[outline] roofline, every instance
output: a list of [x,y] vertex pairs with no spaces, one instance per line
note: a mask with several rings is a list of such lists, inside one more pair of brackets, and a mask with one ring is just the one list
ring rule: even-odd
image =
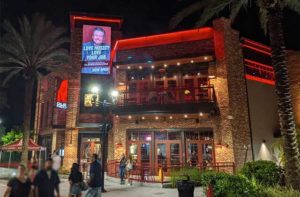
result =
[[118,40],[115,44],[112,51],[111,57],[112,61],[115,57],[116,53],[118,50],[122,50],[138,48],[155,46],[159,45],[172,44],[182,42],[192,41],[199,40],[203,40],[212,39],[214,35],[214,31],[213,28],[209,27],[205,27],[201,28],[195,29],[168,33],[158,34],[154,35],[131,38]]

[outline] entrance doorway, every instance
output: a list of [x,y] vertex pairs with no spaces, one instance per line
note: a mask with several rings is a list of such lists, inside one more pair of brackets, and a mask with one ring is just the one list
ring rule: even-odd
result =
[[102,149],[99,133],[97,137],[97,133],[96,135],[81,134],[80,136],[80,140],[78,145],[79,151],[78,150],[79,156],[79,162],[84,178],[87,178],[90,167],[91,159],[93,154],[98,154],[96,155],[101,156],[102,151],[101,147]]

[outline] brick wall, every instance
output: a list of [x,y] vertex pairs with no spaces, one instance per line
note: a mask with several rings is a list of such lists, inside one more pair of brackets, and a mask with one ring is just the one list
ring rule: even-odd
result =
[[[158,120],[147,120],[139,121],[139,124],[136,124],[134,116],[130,121],[126,116],[114,117],[114,126],[112,130],[109,134],[109,139],[108,143],[109,145],[109,149],[108,160],[119,159],[122,153],[125,153],[127,148],[126,143],[126,131],[129,129],[165,129],[176,128],[180,129],[184,128],[185,130],[189,129],[212,128],[214,133],[215,144],[217,143],[216,139],[218,139],[221,131],[220,127],[217,127],[219,119],[215,116],[210,116],[204,117],[199,119],[199,123],[195,123],[195,118],[186,119],[182,117],[182,118],[178,118],[178,116],[182,116],[182,114],[168,114],[168,116],[177,117],[170,120],[168,119],[167,114],[165,121],[162,117]],[[215,146],[215,156],[217,162],[233,162],[233,158],[231,156],[233,151],[232,146],[227,148]],[[191,115],[198,116],[198,114],[188,114]]]
[[288,72],[290,80],[291,90],[292,99],[294,112],[296,124],[299,128],[300,126],[300,52],[290,51],[288,53]]

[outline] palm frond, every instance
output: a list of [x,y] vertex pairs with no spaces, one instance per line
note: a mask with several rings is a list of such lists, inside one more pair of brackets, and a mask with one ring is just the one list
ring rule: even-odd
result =
[[200,1],[193,4],[192,4],[181,11],[171,18],[171,20],[169,26],[170,29],[173,29],[179,24],[183,21],[183,19],[189,16],[197,11],[199,11],[203,10],[208,3],[208,0],[200,0]]
[[267,7],[266,9],[264,5],[261,1],[257,1],[257,5],[259,8],[259,19],[261,27],[265,35],[267,34],[268,28],[267,30],[268,18],[268,12]]
[[9,22],[5,20],[4,27],[5,34],[1,40],[0,47],[0,69],[1,73],[5,72],[9,73],[7,79],[8,81],[13,75],[22,71],[22,76],[26,79],[39,77],[47,73],[41,71],[57,71],[61,69],[53,69],[69,62],[69,52],[61,46],[69,41],[69,37],[65,37],[65,29],[54,26],[52,22],[47,20],[44,16],[38,14],[34,14],[30,21],[26,16],[19,19],[19,28],[16,28]]
[[220,4],[220,1],[218,0],[212,0],[205,8],[202,13],[199,20],[197,21],[195,25],[196,27],[200,27],[204,25],[211,19],[215,16],[217,15],[226,8],[230,6],[234,0],[223,0]]
[[3,81],[2,85],[6,85],[7,82],[13,77],[19,74],[19,72],[23,69],[18,68],[14,68],[16,69],[11,70],[8,72],[6,73],[8,73],[5,77]]
[[286,0],[282,2],[284,3],[283,6],[288,8],[298,13],[299,15],[300,13],[300,1],[298,0]]
[[251,3],[248,1],[252,1],[250,0],[234,0],[236,1],[232,2],[232,4],[230,12],[230,17],[231,21],[234,21],[236,18],[241,9],[243,8],[247,9],[247,6]]

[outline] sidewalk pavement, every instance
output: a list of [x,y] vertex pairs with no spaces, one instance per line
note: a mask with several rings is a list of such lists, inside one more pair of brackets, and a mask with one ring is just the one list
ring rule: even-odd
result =
[[[169,189],[161,188],[159,184],[143,184],[143,186],[140,185],[140,183],[135,183],[131,186],[125,185],[121,185],[113,180],[109,179],[108,178],[105,182],[105,188],[107,191],[107,193],[102,193],[102,197],[121,197],[119,196],[126,197],[154,197],[158,196],[167,197],[177,197],[178,195],[177,189]],[[68,196],[69,186],[67,179],[61,179],[60,189],[61,191],[61,197],[66,197]],[[5,191],[7,180],[3,179],[0,179],[0,196],[4,196],[3,195]],[[195,187],[194,197],[202,197],[206,196],[203,193],[202,188],[198,187],[196,189]],[[84,194],[83,197],[85,196]]]

